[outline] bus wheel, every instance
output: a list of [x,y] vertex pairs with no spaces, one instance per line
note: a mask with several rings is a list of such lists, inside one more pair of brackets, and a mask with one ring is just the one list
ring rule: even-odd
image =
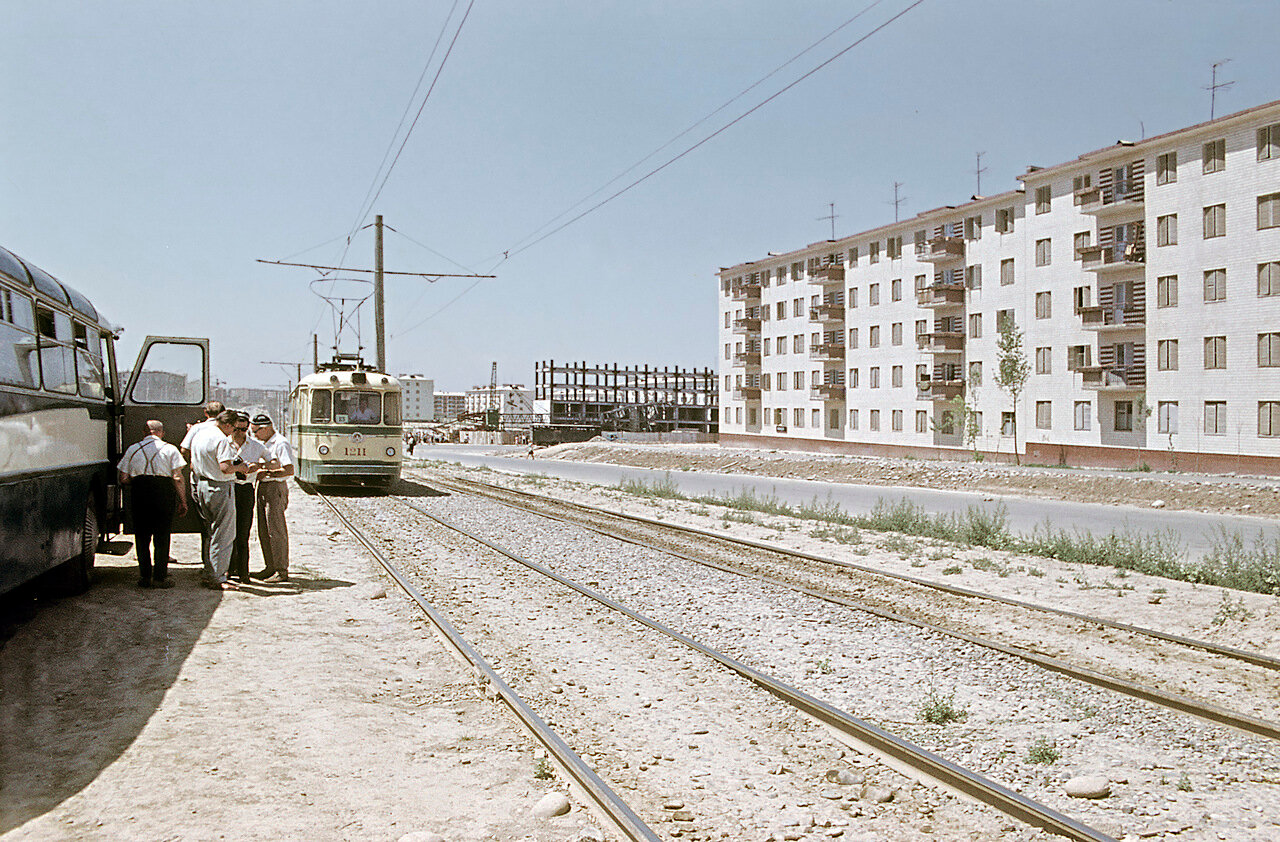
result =
[[93,578],[96,553],[99,537],[97,515],[92,494],[90,494],[86,507],[82,531],[81,550],[76,556],[51,571],[50,591],[57,596],[74,596],[87,590]]

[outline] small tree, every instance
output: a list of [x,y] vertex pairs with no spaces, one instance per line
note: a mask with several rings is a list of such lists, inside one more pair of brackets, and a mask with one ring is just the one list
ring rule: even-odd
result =
[[1016,326],[1011,318],[1004,318],[998,326],[999,331],[997,369],[995,384],[1010,395],[1013,413],[1014,449],[1016,463],[1020,465],[1020,453],[1017,434],[1017,408],[1019,396],[1023,390],[1030,373],[1030,366],[1023,351],[1022,340],[1022,333]]
[[979,414],[975,408],[977,404],[977,391],[974,378],[970,377],[966,383],[965,392],[952,398],[948,401],[959,421],[958,432],[964,444],[972,450],[975,461],[981,460],[977,444],[981,432],[978,419]]

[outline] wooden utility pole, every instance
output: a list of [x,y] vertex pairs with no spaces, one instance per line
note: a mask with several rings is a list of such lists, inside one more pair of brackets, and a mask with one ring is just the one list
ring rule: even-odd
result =
[[383,215],[375,215],[375,234],[374,297],[376,343],[376,367],[378,372],[388,373],[385,349],[384,305],[383,246]]

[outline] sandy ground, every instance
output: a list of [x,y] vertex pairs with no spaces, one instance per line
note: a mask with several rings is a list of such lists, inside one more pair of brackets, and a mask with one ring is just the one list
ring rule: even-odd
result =
[[580,808],[556,819],[535,819],[529,810],[555,783],[534,779],[538,752],[499,710],[484,700],[471,679],[437,642],[363,552],[332,525],[316,500],[293,488],[290,507],[295,583],[221,594],[198,587],[198,543],[192,535],[175,538],[177,587],[166,591],[137,589],[135,557],[99,555],[99,583],[85,596],[47,605],[15,629],[0,651],[0,838],[7,840],[397,839],[411,832],[436,832],[446,840],[573,840],[592,822]]

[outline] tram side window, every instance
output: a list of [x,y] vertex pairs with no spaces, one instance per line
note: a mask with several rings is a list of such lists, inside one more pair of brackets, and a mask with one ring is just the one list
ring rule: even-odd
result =
[[59,343],[58,339],[70,340],[72,336],[70,319],[64,315],[36,306],[36,317],[39,330],[39,354],[44,388],[50,391],[72,394],[77,392],[77,381],[74,349]]
[[33,334],[34,322],[31,301],[25,295],[6,289],[0,289],[0,383],[36,388],[39,382],[39,371],[36,356],[36,341]]
[[332,393],[328,390],[315,390],[310,393],[311,401],[311,413],[310,417],[311,423],[329,423],[331,418],[331,403]]
[[368,424],[378,424],[381,416],[380,394],[376,392],[349,390],[336,390],[334,394],[334,414],[333,419],[335,423]]
[[399,394],[390,392],[383,395],[383,423],[389,425],[400,425]]

